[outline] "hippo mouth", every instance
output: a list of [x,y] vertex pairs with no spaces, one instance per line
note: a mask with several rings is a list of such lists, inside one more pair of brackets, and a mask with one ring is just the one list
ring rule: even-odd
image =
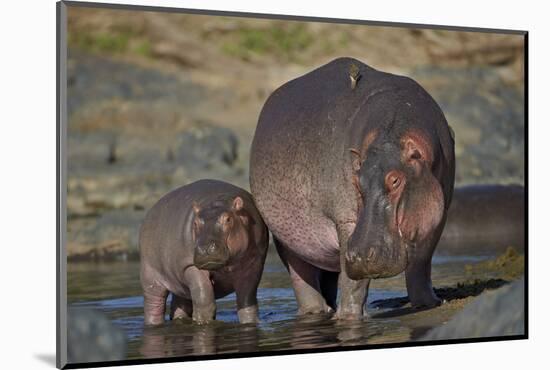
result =
[[225,266],[228,262],[230,257],[228,248],[225,245],[213,242],[209,242],[206,247],[198,247],[195,249],[194,260],[194,265],[198,268],[204,270],[211,270],[209,271],[217,270]]
[[397,248],[391,247],[385,250],[370,250],[367,256],[363,257],[358,255],[350,259],[346,257],[346,271],[349,277],[354,280],[386,278],[398,275],[406,269],[408,262],[408,245],[406,244]]
[[196,267],[202,270],[206,270],[213,271],[218,270],[225,266],[226,263],[221,261],[204,261],[206,262],[199,263],[195,263]]

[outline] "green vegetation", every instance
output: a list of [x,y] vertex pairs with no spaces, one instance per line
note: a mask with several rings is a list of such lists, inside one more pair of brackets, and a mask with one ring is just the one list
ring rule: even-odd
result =
[[239,29],[233,37],[222,45],[223,50],[228,54],[248,61],[253,54],[260,55],[270,54],[278,56],[285,60],[291,60],[295,61],[302,50],[310,46],[313,42],[313,36],[303,24],[291,24],[286,27],[276,26],[264,29],[250,28],[245,28]]
[[464,267],[468,275],[485,274],[488,272],[494,273],[506,279],[516,279],[524,275],[525,259],[524,255],[518,253],[514,248],[510,246],[506,250],[505,252],[496,258],[487,261],[472,265],[469,264]]
[[151,45],[149,41],[148,40],[144,40],[137,44],[135,48],[133,49],[136,53],[145,57],[150,57],[151,55]]
[[102,32],[85,32],[69,33],[69,45],[78,49],[93,53],[122,54],[128,52],[146,57],[151,56],[151,46],[149,41],[141,39],[134,32],[120,30],[122,31]]

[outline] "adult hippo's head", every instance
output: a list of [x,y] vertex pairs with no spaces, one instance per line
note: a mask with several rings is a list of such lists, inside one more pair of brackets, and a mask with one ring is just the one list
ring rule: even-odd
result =
[[438,161],[441,154],[427,132],[421,130],[406,129],[387,132],[373,130],[367,135],[360,150],[351,149],[353,159],[354,181],[360,200],[356,227],[350,238],[346,255],[346,268],[348,276],[353,279],[376,278],[394,276],[405,270],[409,261],[422,255],[431,256],[431,251],[425,251],[435,236],[439,237],[440,225],[444,219],[445,209],[444,191],[436,176],[441,167]]
[[246,250],[249,240],[248,228],[249,218],[243,206],[243,199],[238,196],[228,201],[218,200],[202,207],[195,202],[193,206],[194,217],[192,227],[192,236],[195,244],[194,259],[194,263],[198,268],[208,270],[216,270],[221,268],[240,256]]

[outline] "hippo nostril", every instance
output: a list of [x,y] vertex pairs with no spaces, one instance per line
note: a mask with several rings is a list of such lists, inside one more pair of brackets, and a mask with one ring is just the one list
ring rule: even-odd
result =
[[346,253],[346,257],[348,261],[355,261],[357,258],[357,252],[353,251],[347,251]]
[[373,260],[374,258],[375,252],[373,248],[371,248],[368,253],[367,258],[367,260]]

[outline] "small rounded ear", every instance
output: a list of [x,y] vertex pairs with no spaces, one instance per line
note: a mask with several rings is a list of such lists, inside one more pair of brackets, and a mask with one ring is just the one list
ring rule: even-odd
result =
[[199,203],[193,202],[192,205],[193,210],[196,216],[200,211],[200,206],[197,204]]
[[402,157],[405,162],[420,161],[430,164],[433,162],[433,156],[431,146],[428,140],[422,134],[414,132],[415,133],[409,133],[402,138],[401,143]]
[[232,205],[232,209],[235,211],[240,211],[243,207],[243,199],[240,197],[238,196],[234,198]]
[[357,172],[360,170],[361,164],[361,156],[360,152],[357,149],[351,148],[349,150],[351,154],[352,158],[352,167],[353,171]]
[[425,157],[422,153],[422,151],[419,146],[414,140],[410,139],[406,140],[406,141],[404,145],[403,152],[404,157],[409,161],[412,160],[419,160],[425,158]]

